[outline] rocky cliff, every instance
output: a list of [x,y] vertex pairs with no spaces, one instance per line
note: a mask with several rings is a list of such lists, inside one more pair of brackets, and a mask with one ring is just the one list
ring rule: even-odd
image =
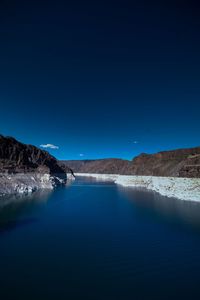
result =
[[143,153],[136,157],[131,161],[119,159],[86,160],[76,161],[67,161],[63,162],[73,169],[75,173],[89,173],[110,174],[133,175],[158,176],[171,177],[187,177],[200,178],[200,147],[195,147],[197,148],[180,149],[169,151],[165,151],[154,154],[149,154]]
[[67,177],[66,175],[67,171],[67,167],[61,166],[57,160],[46,151],[44,151],[32,145],[27,145],[22,143],[11,137],[5,137],[2,135],[0,135],[0,194],[4,193],[23,192],[28,192],[33,191],[40,188],[52,188],[58,185],[65,184]]
[[32,145],[27,145],[22,143],[11,137],[5,137],[0,134],[0,172],[16,173],[23,172],[23,173],[35,171],[42,173],[59,174],[65,174],[65,172],[56,159],[52,156],[46,151],[40,149]]

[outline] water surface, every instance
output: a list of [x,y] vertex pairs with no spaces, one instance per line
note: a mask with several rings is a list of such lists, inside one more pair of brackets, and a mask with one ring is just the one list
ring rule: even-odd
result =
[[7,299],[90,299],[114,300],[145,299],[198,299],[200,295],[200,204],[167,198],[152,192],[119,187],[111,183],[100,182],[86,178],[77,180],[70,186],[51,192],[40,192],[28,197],[8,197],[0,199],[0,299]]

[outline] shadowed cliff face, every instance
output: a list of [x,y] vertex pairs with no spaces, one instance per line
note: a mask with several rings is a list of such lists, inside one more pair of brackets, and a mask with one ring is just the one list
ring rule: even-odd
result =
[[65,171],[59,164],[56,159],[47,152],[40,149],[32,145],[27,145],[20,142],[11,137],[5,137],[0,134],[0,172],[2,173],[6,172],[11,173],[20,173],[33,172],[35,171],[39,173],[59,174],[65,176]]
[[68,161],[64,162],[76,172],[83,173],[97,173],[130,175],[159,176],[187,177],[200,177],[200,147],[195,147],[197,148],[181,149],[169,151],[165,151],[154,154],[147,154],[143,153],[136,157],[131,161],[119,159],[86,160],[80,161]]

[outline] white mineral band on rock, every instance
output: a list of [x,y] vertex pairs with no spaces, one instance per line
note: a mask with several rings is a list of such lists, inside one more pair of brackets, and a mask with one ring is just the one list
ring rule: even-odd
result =
[[200,178],[191,178],[169,177],[145,176],[132,176],[126,175],[104,174],[98,174],[80,173],[76,173],[75,176],[91,177],[95,178],[99,180],[111,181],[117,184],[128,187],[140,187],[154,191],[159,193],[164,196],[177,198],[183,200],[195,201],[200,202]]

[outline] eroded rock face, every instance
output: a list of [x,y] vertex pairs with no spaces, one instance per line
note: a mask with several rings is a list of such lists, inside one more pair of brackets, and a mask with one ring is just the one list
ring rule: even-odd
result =
[[65,184],[67,179],[67,167],[62,167],[57,160],[46,151],[44,151],[32,145],[28,145],[21,143],[15,139],[11,137],[5,137],[0,134],[0,194],[15,193],[27,193],[32,192],[38,189],[51,189],[59,185]]
[[22,143],[11,137],[5,137],[0,134],[0,171],[1,173],[5,172],[10,173],[31,172],[36,171],[40,173],[59,174],[65,174],[65,170],[58,164],[57,160],[46,151],[40,149],[32,145],[27,145]]
[[200,178],[200,147],[195,147],[197,148],[181,149],[169,151],[165,151],[154,154],[149,154],[143,153],[136,157],[131,161],[119,159],[111,159],[91,160],[71,161],[67,161],[63,162],[73,169],[75,173],[89,173],[110,174],[133,175],[155,176],[174,177],[187,177]]

